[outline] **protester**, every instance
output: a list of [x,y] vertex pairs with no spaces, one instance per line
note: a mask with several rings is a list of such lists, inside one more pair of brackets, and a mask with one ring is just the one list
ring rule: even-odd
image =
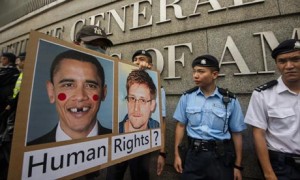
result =
[[14,87],[19,75],[19,71],[15,66],[16,56],[12,53],[3,53],[1,56],[0,61],[2,65],[2,67],[0,67],[0,159],[1,173],[0,177],[4,179],[7,179],[9,161],[11,144],[10,134],[8,132],[8,121],[11,122],[11,118],[15,118],[11,116],[11,111],[9,111],[5,109],[9,103],[9,101],[13,95],[13,91]]
[[0,113],[2,113],[5,109],[7,105],[8,101],[8,99],[12,96],[14,87],[19,75],[19,71],[15,66],[16,56],[12,53],[3,53],[0,59],[2,66],[0,69]]
[[105,54],[108,48],[113,46],[113,44],[111,40],[107,38],[107,36],[104,30],[101,28],[97,26],[93,25],[84,25],[78,32],[76,35],[75,42],[77,44],[92,50]]

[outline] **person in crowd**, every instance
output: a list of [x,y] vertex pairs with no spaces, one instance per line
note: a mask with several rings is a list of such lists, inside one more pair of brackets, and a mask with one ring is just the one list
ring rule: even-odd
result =
[[3,53],[0,58],[0,63],[1,61],[2,66],[0,69],[0,113],[3,113],[7,105],[8,101],[8,99],[12,96],[14,87],[19,75],[19,71],[16,67],[15,65],[16,57],[13,53]]
[[[215,82],[219,73],[219,64],[217,59],[211,55],[203,55],[195,58],[192,63],[193,73],[193,77],[196,87],[184,92],[179,101],[175,111],[173,117],[177,122],[175,132],[174,167],[177,172],[181,173],[181,179],[206,179],[215,180],[242,179],[241,170],[242,172],[242,132],[246,127],[241,107],[239,102],[235,95],[227,90],[217,87]],[[188,146],[185,159],[180,155],[180,147],[185,133],[185,129],[188,137]]]
[[[97,26],[93,25],[84,25],[78,32],[76,35],[75,42],[77,44],[92,50],[102,53],[106,53],[107,49],[113,46],[113,44],[111,40],[107,38],[105,31],[101,28]],[[165,163],[166,154],[163,147],[158,158],[158,165],[157,174],[161,174],[162,171]],[[133,62],[137,64],[142,69],[146,69],[144,68],[152,69],[152,59],[150,55],[149,61],[151,61],[151,62],[147,63],[148,59],[148,58],[143,62],[138,60]],[[162,98],[162,113],[164,118],[166,115],[165,106],[166,102],[165,97],[165,92],[163,88],[161,88]],[[165,128],[165,123],[163,120],[162,128]],[[139,55],[138,53],[135,55]]]
[[[74,43],[81,46],[91,50],[105,54],[107,53],[107,49],[113,46],[113,45],[112,41],[108,38],[103,28],[100,27],[95,25],[84,25],[76,34],[75,40]],[[97,171],[90,173],[85,176],[84,175],[85,179],[99,179],[104,172],[102,169],[101,171]]]
[[9,160],[10,150],[10,143],[7,143],[5,134],[7,127],[7,120],[10,115],[10,112],[5,109],[9,102],[9,100],[12,96],[14,87],[19,75],[19,71],[18,70],[15,66],[16,56],[12,53],[7,52],[2,54],[0,58],[0,62],[2,66],[0,68],[0,147],[1,151],[0,156],[0,161],[1,169],[2,169],[0,177],[4,179],[8,178],[7,177]]
[[84,25],[78,32],[76,35],[75,39],[75,43],[82,46],[95,51],[105,54],[108,48],[113,46],[113,44],[111,40],[107,38],[107,36],[104,30],[98,26],[92,25]]
[[264,177],[268,180],[283,179],[300,179],[300,40],[294,39],[289,39],[280,43],[272,52],[272,56],[275,60],[277,68],[281,75],[277,80],[273,80],[263,85],[257,87],[252,94],[246,115],[245,120],[246,123],[252,126],[253,135],[256,151]]
[[7,173],[10,157],[11,149],[13,134],[15,118],[18,99],[21,83],[23,75],[23,70],[25,59],[25,57],[26,53],[20,53],[20,55],[16,58],[16,62],[15,63],[20,72],[19,76],[16,82],[14,87],[12,96],[9,97],[7,101],[7,105],[2,115],[1,120],[0,136],[1,146],[1,154],[4,155],[5,159],[5,163],[1,166],[3,170],[3,175],[4,173],[6,178],[8,171]]
[[112,132],[110,129],[103,127],[96,117],[99,109],[101,105],[101,101],[105,101],[106,92],[105,77],[103,68],[99,61],[93,56],[80,52],[72,50],[68,50],[57,55],[52,63],[50,71],[50,81],[47,82],[47,90],[50,102],[56,105],[56,107],[59,117],[59,121],[55,128],[45,135],[28,143],[28,145],[68,140],[94,136],[99,135],[108,134]]
[[16,110],[18,99],[19,92],[20,90],[23,77],[23,71],[26,57],[26,53],[24,52],[22,53],[18,54],[20,55],[16,58],[16,63],[15,63],[20,73],[17,80],[15,84],[15,86],[13,90],[13,94],[8,103],[8,104],[5,109],[8,110],[12,110],[12,111]]

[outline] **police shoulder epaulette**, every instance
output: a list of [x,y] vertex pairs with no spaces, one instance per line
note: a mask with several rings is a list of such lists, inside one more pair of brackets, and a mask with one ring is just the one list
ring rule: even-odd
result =
[[183,92],[184,96],[186,94],[189,94],[199,89],[199,87],[197,86],[194,87],[188,90]]
[[260,92],[272,87],[278,83],[278,81],[277,80],[273,80],[271,81],[270,81],[266,83],[255,88],[255,92],[256,91]]
[[228,90],[229,89],[224,89],[219,87],[218,90],[220,94],[224,96],[229,96],[227,97],[235,99],[236,97],[236,95]]

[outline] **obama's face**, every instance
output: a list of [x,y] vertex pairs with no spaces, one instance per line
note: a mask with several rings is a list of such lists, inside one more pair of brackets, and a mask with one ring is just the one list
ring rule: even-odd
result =
[[63,59],[59,64],[56,70],[53,75],[53,82],[47,82],[47,89],[49,98],[51,103],[55,103],[57,111],[58,112],[61,126],[64,132],[74,139],[83,136],[87,136],[94,126],[96,122],[96,116],[102,101],[106,95],[106,86],[102,87],[101,85],[102,80],[97,73],[97,69],[92,63],[88,62],[79,61],[74,59]]

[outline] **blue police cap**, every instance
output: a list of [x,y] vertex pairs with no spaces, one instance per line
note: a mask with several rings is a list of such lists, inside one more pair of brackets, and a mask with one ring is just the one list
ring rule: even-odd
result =
[[214,56],[210,55],[206,54],[208,55],[205,55],[199,56],[194,59],[192,63],[192,67],[194,68],[196,66],[213,67],[215,67],[219,72],[219,63],[218,61]]
[[290,39],[286,40],[280,43],[272,52],[272,56],[275,60],[278,55],[300,50],[300,41],[295,39]]

